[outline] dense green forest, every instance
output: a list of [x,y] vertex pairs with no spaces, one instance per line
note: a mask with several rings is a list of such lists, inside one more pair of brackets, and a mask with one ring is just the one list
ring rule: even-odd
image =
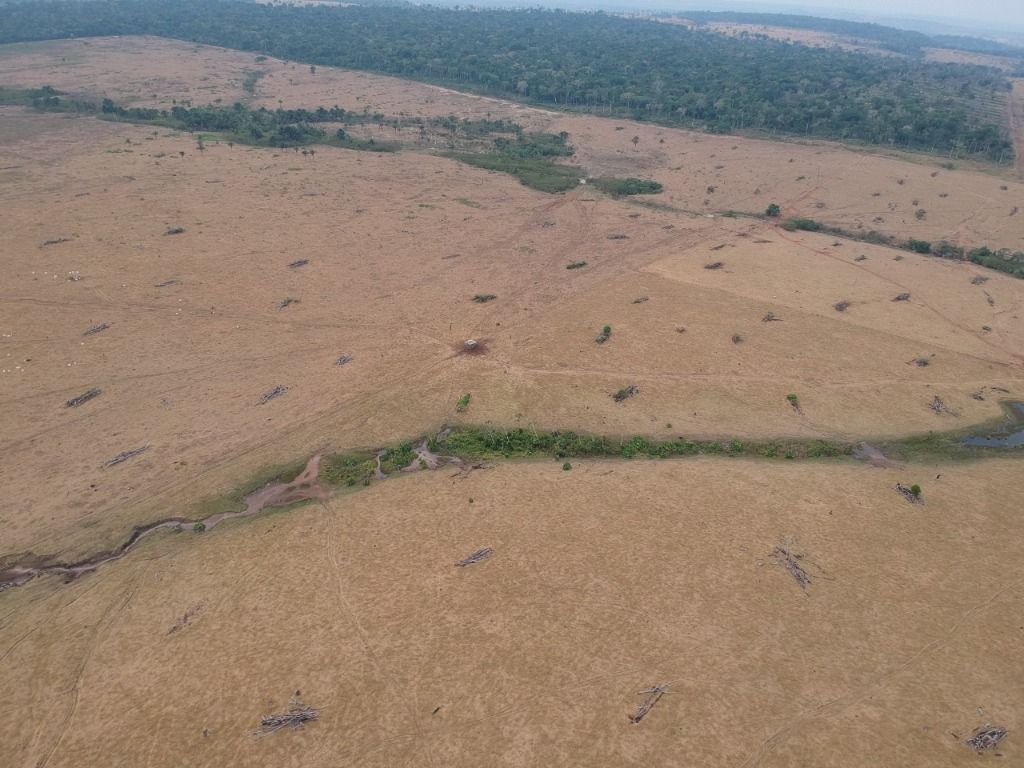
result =
[[721,22],[773,26],[818,31],[872,42],[880,48],[905,55],[919,57],[924,55],[924,49],[931,47],[946,47],[964,51],[1008,56],[1024,59],[1024,49],[998,42],[969,36],[951,35],[928,35],[920,32],[895,28],[874,23],[860,22],[802,15],[743,12],[727,12],[687,11],[676,15],[702,23]]
[[257,52],[292,60],[382,72],[537,103],[720,132],[804,135],[984,158],[1001,163],[1011,163],[1014,152],[1002,124],[1008,81],[998,72],[978,67],[926,63],[907,58],[871,56],[799,46],[771,40],[738,40],[709,32],[601,14],[535,10],[495,11],[442,9],[430,7],[274,7],[230,0],[196,3],[185,0],[61,0],[0,5],[0,43],[96,35],[151,34]]

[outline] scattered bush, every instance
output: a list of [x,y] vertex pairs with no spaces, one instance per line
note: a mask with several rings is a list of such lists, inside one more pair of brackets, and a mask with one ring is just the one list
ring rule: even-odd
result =
[[619,390],[612,395],[613,400],[616,402],[622,402],[629,398],[634,396],[639,393],[639,388],[635,385],[630,385]]
[[580,269],[588,265],[588,261],[576,261],[572,262],[566,266],[566,269],[573,270]]
[[572,468],[572,464],[569,462],[565,462],[562,466],[563,471],[570,471]]
[[197,533],[201,533],[205,532],[206,528],[205,524],[202,522],[197,522],[193,525],[192,530]]
[[780,206],[774,202],[769,204],[766,210],[766,216],[774,218],[780,216],[781,212]]
[[466,411],[470,403],[471,396],[469,392],[461,396],[457,402],[456,407],[456,411],[461,413]]

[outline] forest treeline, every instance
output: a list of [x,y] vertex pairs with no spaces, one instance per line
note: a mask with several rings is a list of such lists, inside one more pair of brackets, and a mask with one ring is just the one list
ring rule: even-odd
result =
[[1004,119],[1009,82],[1000,72],[979,67],[921,62],[912,58],[873,56],[794,45],[779,41],[734,39],[711,32],[603,14],[537,10],[463,10],[428,7],[292,7],[223,0],[197,3],[186,0],[46,0],[0,5],[0,43],[87,36],[149,34],[256,52],[284,59],[386,73],[534,103],[711,131],[809,136],[882,145],[1010,163],[1014,156]]

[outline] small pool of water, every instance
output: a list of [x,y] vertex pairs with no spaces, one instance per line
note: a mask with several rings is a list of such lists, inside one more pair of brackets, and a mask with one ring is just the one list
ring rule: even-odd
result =
[[975,447],[1024,447],[1024,402],[1007,402],[1002,404],[1008,417],[1005,423],[993,431],[983,434],[968,435],[961,440],[961,445]]

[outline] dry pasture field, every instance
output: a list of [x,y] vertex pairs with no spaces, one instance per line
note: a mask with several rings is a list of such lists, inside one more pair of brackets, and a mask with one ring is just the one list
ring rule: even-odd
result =
[[[150,38],[107,38],[0,47],[0,85],[56,88],[129,105],[231,103],[512,119],[532,130],[568,131],[582,174],[656,178],[665,191],[648,199],[611,199],[589,185],[551,196],[415,146],[389,155],[318,146],[314,154],[205,141],[176,130],[0,107],[0,203],[4,211],[0,297],[0,563],[77,560],[118,545],[136,525],[197,512],[265,467],[336,449],[374,448],[459,423],[665,438],[870,440],[959,429],[1001,417],[1000,399],[1024,399],[1024,282],[979,267],[780,227],[726,210],[759,214],[773,201],[788,215],[913,237],[1024,250],[1023,184],[1012,174],[817,142],[772,142],[550,112],[375,75],[266,60],[243,53]],[[1011,734],[985,760],[1020,761],[1022,694],[1020,459],[875,467],[848,459],[792,462],[703,457],[677,460],[499,462],[469,474],[444,467],[199,533],[154,534],[125,557],[69,584],[49,576],[0,592],[0,765],[457,765],[960,766],[979,760],[963,740],[990,721]],[[253,736],[262,715],[285,710],[292,696],[321,711],[305,728]],[[804,589],[770,556],[778,544],[801,556],[812,582]],[[667,682],[670,688],[639,723],[629,722],[645,688]],[[920,482],[925,503],[909,504],[893,487]],[[453,563],[486,545],[495,555],[463,569]],[[485,354],[457,354],[467,338],[485,340]],[[633,383],[639,395],[618,404],[609,395]],[[102,393],[75,408],[65,402],[95,388]],[[137,457],[104,468],[119,453],[145,447]],[[605,345],[593,340],[606,323],[614,332]]]

